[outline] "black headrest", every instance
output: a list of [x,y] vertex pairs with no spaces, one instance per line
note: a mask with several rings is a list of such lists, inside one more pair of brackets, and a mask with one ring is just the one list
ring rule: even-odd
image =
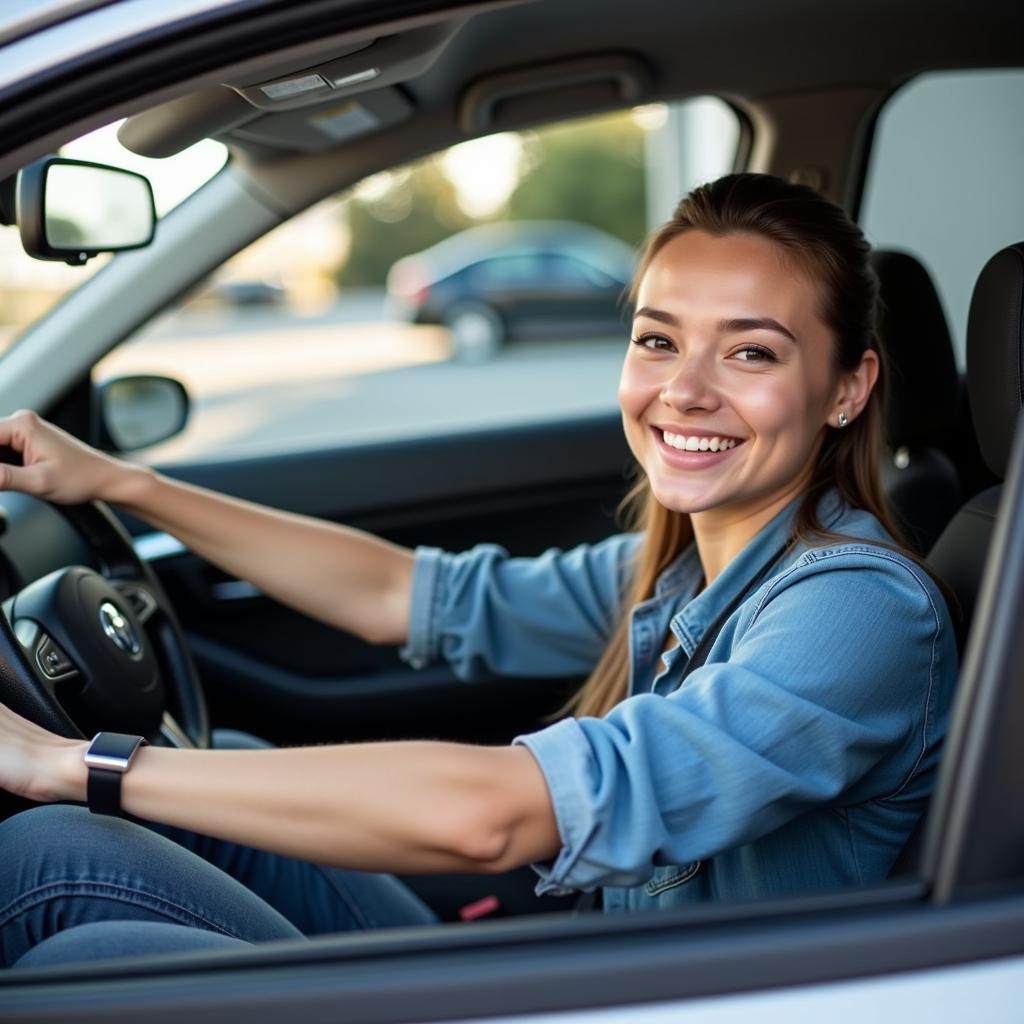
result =
[[939,446],[950,434],[955,422],[949,412],[958,406],[959,378],[946,319],[929,273],[915,257],[903,252],[878,250],[870,257],[879,280],[881,304],[879,330],[890,368],[887,426],[888,440],[893,447]]
[[1003,248],[990,259],[982,270],[972,294],[967,329],[968,390],[972,415],[982,454],[989,469],[1001,479],[1005,476],[1015,425],[1024,400],[1024,246],[1023,242]]

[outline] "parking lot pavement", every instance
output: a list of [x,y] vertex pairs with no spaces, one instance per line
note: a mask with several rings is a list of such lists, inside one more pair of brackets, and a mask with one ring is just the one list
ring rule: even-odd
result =
[[511,344],[486,364],[470,365],[450,361],[450,337],[444,329],[383,321],[345,322],[334,319],[308,322],[273,316],[249,319],[251,330],[241,329],[236,319],[232,330],[215,333],[189,324],[176,333],[166,327],[116,350],[100,365],[99,380],[130,373],[159,373],[179,379],[194,401],[189,425],[182,435],[141,455],[145,461],[166,463],[380,440],[416,433],[440,433],[535,420],[589,415],[614,409],[616,384],[625,346],[623,339],[559,339]]

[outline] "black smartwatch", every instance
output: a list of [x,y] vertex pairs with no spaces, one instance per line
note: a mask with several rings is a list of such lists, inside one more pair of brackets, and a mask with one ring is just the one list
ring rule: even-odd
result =
[[121,817],[121,796],[122,776],[128,770],[139,747],[148,742],[139,736],[108,732],[100,732],[93,739],[84,756],[85,763],[88,767],[87,801],[90,812]]

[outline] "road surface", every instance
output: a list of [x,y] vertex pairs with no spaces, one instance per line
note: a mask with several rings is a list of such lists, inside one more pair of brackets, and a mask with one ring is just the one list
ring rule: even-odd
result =
[[98,368],[98,380],[131,373],[158,373],[176,378],[186,386],[194,403],[189,424],[181,435],[140,455],[145,461],[163,464],[396,438],[414,433],[456,431],[539,419],[589,415],[613,409],[625,339],[561,338],[510,344],[491,361],[474,366],[450,361],[450,337],[442,328],[415,326],[388,318],[380,294],[369,293],[314,316],[299,316],[283,308],[178,314],[162,319],[137,339],[116,349]]

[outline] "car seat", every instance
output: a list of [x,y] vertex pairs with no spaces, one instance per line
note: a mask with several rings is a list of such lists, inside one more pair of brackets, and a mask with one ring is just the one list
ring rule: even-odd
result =
[[881,304],[879,330],[887,358],[889,373],[889,391],[886,423],[889,448],[882,464],[882,483],[891,508],[910,545],[920,554],[927,552],[962,503],[961,487],[956,467],[944,449],[954,434],[961,385],[946,320],[930,274],[916,258],[904,252],[878,250],[872,254],[872,263],[879,280]]
[[[967,373],[969,402],[983,458],[989,470],[1001,481],[1005,476],[1015,429],[1024,403],[1024,241],[999,250],[985,265],[974,288],[969,313],[967,337]],[[927,562],[952,590],[960,607],[960,639],[965,639],[970,626],[993,532],[1002,483],[979,492],[960,508],[928,554]],[[925,826],[922,818],[898,858],[889,876],[912,874],[919,862]]]
[[[1001,481],[1005,476],[1014,432],[1024,398],[1024,241],[1000,250],[984,267],[973,292],[968,321],[968,395],[983,460],[990,471]],[[965,636],[971,622],[1002,487],[998,484],[978,493],[960,509],[928,554],[928,561],[954,591],[960,606]]]

